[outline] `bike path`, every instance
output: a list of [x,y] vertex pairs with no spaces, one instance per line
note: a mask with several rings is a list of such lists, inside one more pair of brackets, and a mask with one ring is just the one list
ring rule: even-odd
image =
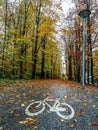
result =
[[[18,82],[11,84],[8,85],[0,89],[0,130],[72,130],[98,130],[98,88],[97,88],[86,86],[84,90],[81,89],[80,84],[59,80],[43,80],[37,81],[28,81]],[[55,112],[50,112],[48,107],[46,106],[45,110],[40,114],[36,116],[32,117],[29,117],[25,112],[26,107],[32,102],[36,101],[43,100],[48,97],[52,97],[54,99],[58,99],[59,97],[60,102],[65,103],[69,103],[67,104],[71,105],[75,112],[75,114],[73,118],[68,120],[63,119],[58,116]]]

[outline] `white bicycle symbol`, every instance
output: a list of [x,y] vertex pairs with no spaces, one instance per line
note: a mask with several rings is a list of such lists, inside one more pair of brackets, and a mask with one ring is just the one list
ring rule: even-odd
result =
[[[51,113],[52,112],[56,112],[58,116],[64,119],[72,119],[75,113],[73,108],[68,104],[64,103],[60,103],[60,101],[58,99],[54,100],[56,99],[51,99],[47,98],[42,101],[37,101],[33,102],[26,107],[25,112],[28,116],[36,116],[41,113],[45,110],[45,109],[46,104],[49,108]],[[56,102],[52,105],[54,106],[52,106],[47,102],[51,102],[54,101]]]

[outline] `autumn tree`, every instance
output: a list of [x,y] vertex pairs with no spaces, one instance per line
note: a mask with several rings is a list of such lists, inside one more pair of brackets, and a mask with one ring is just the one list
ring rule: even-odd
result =
[[[48,1],[42,0],[33,0],[35,1],[29,0],[30,1],[24,0],[20,1],[20,0],[13,1],[13,2],[9,0],[2,3],[1,9],[0,18],[2,18],[2,30],[0,34],[0,40],[1,52],[0,56],[1,58],[0,62],[1,74],[0,76],[3,76],[3,71],[5,75],[5,77],[13,78],[17,78],[16,77],[21,79],[24,78],[36,78],[38,74],[39,79],[40,78],[51,77],[50,70],[52,68],[56,69],[55,70],[52,75],[59,77],[60,75],[60,68],[61,70],[60,63],[60,56],[58,56],[59,51],[58,46],[58,41],[54,38],[55,32],[56,34],[55,24],[58,18],[56,10],[54,8],[55,3],[54,4],[49,0]],[[56,55],[55,67],[51,62],[52,61],[54,62],[55,55],[52,60],[51,58],[51,54],[53,50]],[[51,44],[53,44],[52,48],[50,49]],[[51,60],[47,60],[48,57]],[[51,6],[52,8],[49,7]]]
[[[94,25],[94,21],[97,20],[96,15],[96,4],[98,4],[97,1],[82,0],[80,1],[72,0],[73,4],[74,2],[75,8],[73,10],[69,11],[69,13],[66,19],[65,25],[67,26],[67,32],[69,31],[72,33],[69,35],[73,37],[73,40],[71,44],[69,45],[72,47],[69,47],[66,45],[68,49],[72,53],[70,53],[67,51],[66,51],[68,56],[67,57],[71,55],[71,61],[69,57],[69,60],[67,62],[67,70],[70,68],[69,72],[67,71],[68,79],[69,77],[70,79],[69,74],[74,75],[72,79],[79,82],[81,81],[81,63],[82,49],[81,51],[82,45],[82,33],[83,29],[82,24],[82,19],[80,19],[78,15],[79,11],[85,8],[90,9],[92,13],[92,16],[88,17],[87,22],[87,28],[86,26],[87,31],[87,35],[86,52],[86,76],[85,74],[86,81],[84,82],[94,84],[93,65],[93,58],[90,57],[93,57],[93,47],[96,42],[97,36],[96,30]],[[68,37],[68,33],[64,33],[65,37]],[[70,24],[71,26],[71,30],[70,28]],[[70,17],[71,15],[71,19]],[[71,20],[71,24],[70,23]],[[68,63],[69,61],[69,65]],[[70,65],[71,64],[73,65]]]

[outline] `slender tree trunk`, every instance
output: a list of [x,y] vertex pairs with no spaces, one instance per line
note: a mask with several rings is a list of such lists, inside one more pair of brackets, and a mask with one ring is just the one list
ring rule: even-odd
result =
[[47,35],[45,33],[44,37],[43,37],[41,42],[42,46],[42,54],[41,67],[41,79],[45,78],[45,73],[44,69],[45,65],[45,51],[46,47]]
[[72,80],[72,56],[68,56],[68,60],[69,64],[68,69],[68,79],[71,80]]
[[37,46],[38,40],[38,36],[36,36],[35,46],[34,51],[33,60],[32,73],[32,79],[36,78],[35,77],[36,70],[37,58]]
[[[92,45],[91,40],[91,34],[90,29],[91,31],[90,20],[90,15],[87,19],[88,33],[88,39],[87,40],[89,49],[88,47],[88,64],[87,62],[88,67],[87,65],[88,70],[87,74],[89,75],[87,75],[88,79],[87,77],[88,81],[86,82],[93,84],[94,84],[94,80],[93,69],[93,59],[91,58],[89,58],[89,56],[92,57],[92,47],[91,43]],[[87,5],[87,9],[90,9],[90,0],[86,0]]]
[[[26,43],[24,40],[21,46],[20,53],[21,58],[20,63],[20,78],[24,78],[24,73],[26,70]],[[24,1],[25,6],[25,10],[24,14],[25,12],[24,17],[24,19],[23,32],[22,29],[20,34],[24,37],[26,37],[27,32],[26,31],[27,17],[28,9],[27,0]],[[25,63],[25,64],[24,65],[24,63]],[[25,68],[24,69],[24,67],[25,67]]]
[[45,62],[45,43],[44,41],[42,48],[42,55],[41,68],[41,79],[44,79],[45,74],[44,70]]
[[52,52],[51,59],[51,76],[50,76],[52,79],[53,75],[53,57],[54,57]]
[[[20,51],[20,57],[19,55],[20,63],[19,62],[20,69],[20,73],[19,78],[22,79],[23,77],[23,44],[22,46],[21,44]],[[20,25],[20,39],[22,35],[22,33],[21,20],[21,15],[19,19],[20,21],[19,25],[20,23],[19,27]],[[22,40],[21,43],[22,44]]]
[[35,77],[36,71],[37,57],[37,53],[38,43],[39,38],[38,33],[39,33],[38,29],[39,29],[40,20],[41,6],[41,0],[40,1],[40,2],[38,6],[37,5],[37,9],[36,12],[37,10],[36,14],[37,12],[36,21],[36,32],[35,41],[35,45],[33,57],[34,57],[32,62],[33,62],[32,66],[33,64],[32,69],[32,79],[36,78]]

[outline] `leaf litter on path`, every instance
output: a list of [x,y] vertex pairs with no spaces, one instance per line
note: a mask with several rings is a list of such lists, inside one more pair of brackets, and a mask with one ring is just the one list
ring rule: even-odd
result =
[[[4,100],[4,102],[7,108],[9,108],[4,111],[9,111],[9,109],[13,109],[17,110],[16,112],[12,112],[14,113],[14,116],[16,116],[19,124],[24,124],[22,125],[29,124],[33,125],[36,127],[33,129],[37,129],[39,127],[34,123],[38,122],[37,118],[36,120],[32,118],[24,118],[24,117],[19,121],[22,115],[21,114],[17,112],[18,111],[20,110],[24,112],[24,110],[27,104],[34,101],[42,100],[47,97],[47,95],[51,96],[54,98],[58,97],[63,99],[60,101],[62,101],[69,104],[70,103],[71,103],[70,105],[74,108],[75,112],[75,118],[74,118],[70,121],[69,119],[69,126],[70,128],[74,128],[79,127],[76,129],[82,129],[83,127],[83,130],[85,129],[85,126],[83,124],[80,119],[84,119],[85,116],[85,124],[88,125],[88,127],[88,128],[98,126],[97,122],[96,121],[97,117],[97,113],[96,112],[94,117],[94,114],[89,114],[92,112],[96,110],[97,110],[96,97],[98,97],[93,88],[89,88],[92,90],[90,90],[87,88],[84,89],[86,90],[81,90],[80,86],[78,87],[77,88],[77,84],[66,81],[61,82],[63,81],[53,80],[45,80],[41,81],[37,80],[35,81],[26,82],[17,83],[17,85],[15,85],[15,83],[13,88],[11,88],[12,86],[6,89],[6,88],[3,89],[4,97],[2,93],[1,101],[2,100]],[[64,119],[59,118],[59,119],[61,122],[61,124],[65,124],[66,126],[66,121],[62,120]],[[43,120],[41,122],[42,124],[45,120],[44,118],[45,116],[43,112],[42,117]],[[47,115],[51,115],[50,117],[51,119],[52,115],[51,113],[47,113]],[[12,106],[11,108],[7,106],[10,104]],[[4,106],[2,101],[1,107],[2,108],[3,108],[2,106]],[[12,120],[16,121],[16,118]],[[59,122],[55,122],[58,124],[59,124]],[[4,116],[7,118],[5,114]],[[89,126],[88,123],[89,124],[91,125]],[[93,121],[92,119],[93,116]],[[9,124],[8,121],[7,123]],[[47,124],[46,122],[45,125]],[[10,112],[9,114],[11,114]],[[24,116],[26,116],[25,114]],[[48,116],[47,118],[49,118]],[[3,118],[2,119],[3,121]]]

